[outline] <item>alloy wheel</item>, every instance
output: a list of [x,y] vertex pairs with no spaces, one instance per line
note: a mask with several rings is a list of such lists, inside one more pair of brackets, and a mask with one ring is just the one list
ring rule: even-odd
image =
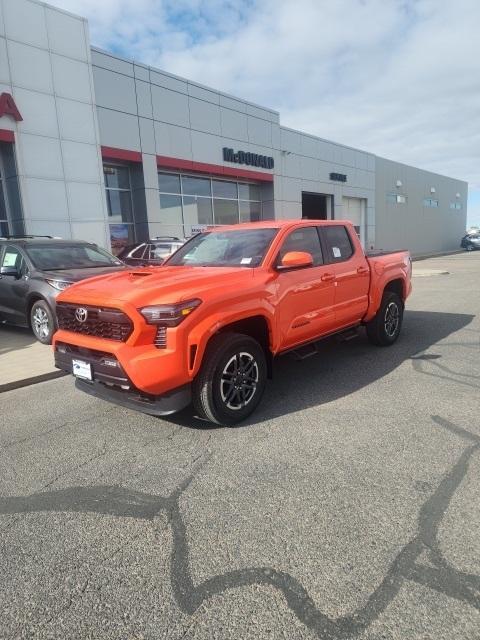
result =
[[32,317],[32,323],[35,334],[39,337],[44,339],[48,337],[50,331],[49,320],[47,313],[41,307],[37,307]]
[[390,302],[387,306],[385,311],[384,322],[385,331],[388,337],[391,338],[394,336],[398,328],[400,319],[400,312],[398,306],[395,302]]
[[234,355],[229,359],[222,372],[220,383],[220,389],[221,397],[226,407],[232,410],[240,410],[250,403],[256,392],[257,384],[259,380],[259,367],[253,355],[247,352],[243,351]]

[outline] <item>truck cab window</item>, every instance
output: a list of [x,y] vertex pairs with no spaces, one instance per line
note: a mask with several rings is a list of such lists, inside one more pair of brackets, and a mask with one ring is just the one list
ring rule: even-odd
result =
[[323,257],[317,228],[313,226],[306,227],[294,230],[285,240],[278,254],[277,261],[279,263],[287,253],[294,251],[299,252],[306,252],[312,255],[313,261],[313,266],[317,266],[323,264]]
[[339,262],[348,260],[353,255],[354,251],[347,229],[341,225],[334,225],[332,226],[327,226],[323,229],[327,245],[328,255],[329,262]]

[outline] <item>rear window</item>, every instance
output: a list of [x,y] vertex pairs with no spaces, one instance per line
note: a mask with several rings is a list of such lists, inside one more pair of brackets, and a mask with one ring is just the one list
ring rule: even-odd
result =
[[328,258],[329,262],[341,262],[349,259],[354,253],[352,244],[346,227],[339,225],[329,226],[324,227],[325,238],[327,244]]

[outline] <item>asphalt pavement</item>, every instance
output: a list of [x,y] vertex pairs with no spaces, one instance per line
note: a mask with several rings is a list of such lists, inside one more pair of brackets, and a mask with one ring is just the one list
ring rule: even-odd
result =
[[371,347],[363,334],[350,342],[326,341],[318,355],[303,362],[280,358],[261,407],[248,423],[235,429],[210,428],[187,412],[166,421],[110,405],[75,391],[70,376],[0,394],[0,638],[99,639],[284,639],[456,640],[480,638],[480,321],[480,256],[479,252],[421,261],[417,268],[435,272],[414,278],[414,293],[408,302],[402,336],[392,348]]

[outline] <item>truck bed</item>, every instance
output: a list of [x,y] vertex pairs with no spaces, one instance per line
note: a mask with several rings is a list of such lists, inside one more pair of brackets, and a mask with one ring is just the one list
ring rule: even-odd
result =
[[407,251],[406,249],[397,249],[399,250],[387,251],[365,251],[365,254],[367,258],[372,258],[384,256],[397,253],[403,253]]

